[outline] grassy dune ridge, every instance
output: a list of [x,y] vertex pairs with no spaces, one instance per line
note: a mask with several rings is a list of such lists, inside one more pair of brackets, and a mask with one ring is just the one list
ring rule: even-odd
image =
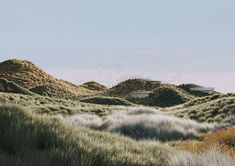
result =
[[234,118],[235,112],[235,98],[234,94],[227,94],[225,95],[215,95],[207,97],[197,99],[184,104],[184,107],[176,113],[178,116],[192,119],[203,122],[215,122],[220,123],[225,122],[231,125],[235,124]]
[[13,104],[21,106],[25,106],[30,107],[30,109],[36,113],[41,114],[47,114],[52,115],[61,114],[70,115],[75,114],[81,112],[87,112],[91,113],[100,114],[107,112],[109,112],[112,108],[113,107],[103,105],[99,105],[86,103],[83,103],[79,101],[68,100],[55,98],[46,97],[38,95],[24,95],[20,94],[2,93],[0,91],[0,103],[5,104]]

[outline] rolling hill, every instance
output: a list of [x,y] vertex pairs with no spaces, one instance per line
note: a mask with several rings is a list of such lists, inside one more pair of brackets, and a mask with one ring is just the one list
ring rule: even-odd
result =
[[29,90],[31,90],[36,93],[43,95],[47,95],[53,97],[76,99],[83,96],[87,96],[95,94],[95,92],[81,86],[76,85],[66,81],[57,79],[48,74],[38,67],[32,63],[28,61],[25,61],[13,59],[14,60],[8,60],[1,63],[0,64],[0,77],[4,78],[17,84]]
[[154,89],[160,86],[160,82],[154,83],[150,81],[144,79],[140,79],[136,78],[137,79],[129,79],[125,81],[119,83],[115,86],[109,89],[106,93],[107,95],[119,97],[123,97],[125,98],[129,96],[129,93],[135,91],[140,90],[145,91],[143,90],[149,91]]
[[195,96],[192,95],[183,90],[171,85],[163,85],[158,88],[154,89],[152,94],[150,94],[150,96],[144,99],[144,104],[146,105],[153,106],[168,107],[178,105],[194,99],[195,99]]
[[[188,88],[190,84],[185,84],[185,87],[184,85],[178,86],[172,84],[164,83],[157,81],[152,81],[143,79],[139,79],[135,78],[137,79],[131,79],[121,82],[115,86],[106,91],[105,95],[117,97],[121,97],[133,103],[138,104],[152,106],[169,107],[184,103],[194,99],[200,96],[208,96],[208,94],[204,94],[191,92]],[[132,98],[129,96],[130,92],[134,92],[132,91],[151,91],[152,93],[147,97],[142,99]]]

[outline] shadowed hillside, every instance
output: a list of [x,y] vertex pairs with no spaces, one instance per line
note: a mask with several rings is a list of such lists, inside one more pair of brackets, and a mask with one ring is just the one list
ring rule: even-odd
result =
[[168,107],[178,105],[194,99],[195,99],[195,96],[192,95],[187,92],[176,87],[172,85],[173,86],[168,85],[164,85],[157,88],[156,88],[150,96],[146,98],[144,104],[146,105],[153,106]]
[[[94,92],[90,90],[80,86],[75,85],[69,82],[57,79],[51,76],[38,67],[32,63],[28,61],[23,61],[13,59],[15,60],[8,60],[1,63],[0,64],[0,77],[2,77],[10,81],[12,81],[29,90],[32,89],[36,93],[38,93],[42,95],[47,95],[53,97],[69,98],[72,99],[77,98],[82,96],[86,96],[94,94]],[[65,94],[65,96],[62,95]]]
[[109,89],[105,86],[98,83],[94,81],[89,81],[91,82],[87,82],[81,85],[83,87],[90,90],[97,91],[105,91]]
[[31,95],[34,94],[30,91],[22,87],[11,81],[9,81],[3,78],[0,78],[0,92],[13,93],[26,94]]
[[160,82],[154,83],[153,83],[150,81],[143,79],[139,79],[135,78],[137,79],[129,79],[125,81],[121,82],[107,91],[107,94],[113,96],[121,97],[125,97],[129,96],[129,93],[135,91],[140,90],[145,91],[143,90],[149,91],[154,89],[160,86]]
[[111,97],[99,96],[94,96],[96,97],[85,98],[79,101],[82,101],[80,102],[91,103],[95,104],[108,105],[117,105],[130,106],[133,104],[124,99],[115,97]]

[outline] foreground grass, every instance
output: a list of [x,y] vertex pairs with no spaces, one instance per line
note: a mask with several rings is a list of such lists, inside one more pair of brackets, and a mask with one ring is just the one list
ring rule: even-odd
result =
[[96,115],[86,114],[78,114],[71,116],[66,116],[62,117],[68,122],[71,123],[75,126],[90,127],[88,128],[103,130],[122,135],[128,136],[135,139],[139,140],[146,139],[150,139],[164,141],[170,141],[191,139],[195,139],[205,132],[211,131],[215,125],[206,123],[199,123],[192,120],[179,118],[162,113],[154,108],[146,107],[115,107],[112,112],[105,116],[100,117]]
[[210,150],[200,154],[195,154],[183,151],[179,151],[172,156],[171,157],[170,162],[170,166],[234,166],[235,160],[235,159],[230,156],[226,154],[221,153],[220,151],[214,150]]
[[40,117],[33,114],[29,111],[18,107],[6,106],[0,106],[0,165],[8,166],[12,165],[23,166],[66,166],[64,165],[73,166],[89,166],[102,165],[123,166],[121,165],[138,166],[145,165],[162,166],[167,165],[167,154],[165,149],[159,145],[145,142],[139,142],[126,138],[82,128],[73,128],[65,124],[59,120],[46,117]]
[[[198,154],[175,149],[169,147],[156,142],[137,141],[124,137],[103,132],[94,131],[86,128],[75,127],[75,128],[62,121],[57,118],[53,118],[46,115],[43,116],[34,114],[29,110],[13,106],[4,106],[0,105],[0,165],[7,166],[11,166],[15,165],[20,166],[81,166],[95,166],[99,165],[106,166],[187,166],[234,166],[235,159],[218,151],[209,150],[208,153]],[[141,113],[141,111],[133,113],[136,114]]]
[[198,141],[186,141],[178,143],[176,145],[178,148],[192,152],[199,153],[207,151],[213,148],[229,154],[233,156],[235,156],[235,128],[230,128],[232,129],[229,129],[218,131],[217,132],[205,135],[202,140]]

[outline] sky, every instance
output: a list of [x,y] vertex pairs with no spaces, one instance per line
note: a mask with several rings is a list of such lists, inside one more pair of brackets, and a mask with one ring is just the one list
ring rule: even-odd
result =
[[166,82],[178,84],[185,83],[196,83],[204,86],[213,87],[222,92],[235,92],[235,20],[235,0],[229,0],[151,0],[38,0],[0,0],[0,61],[14,58],[27,60],[31,61],[52,75],[79,84],[91,80],[95,80],[106,85],[110,86],[129,78],[139,77],[160,80]]

